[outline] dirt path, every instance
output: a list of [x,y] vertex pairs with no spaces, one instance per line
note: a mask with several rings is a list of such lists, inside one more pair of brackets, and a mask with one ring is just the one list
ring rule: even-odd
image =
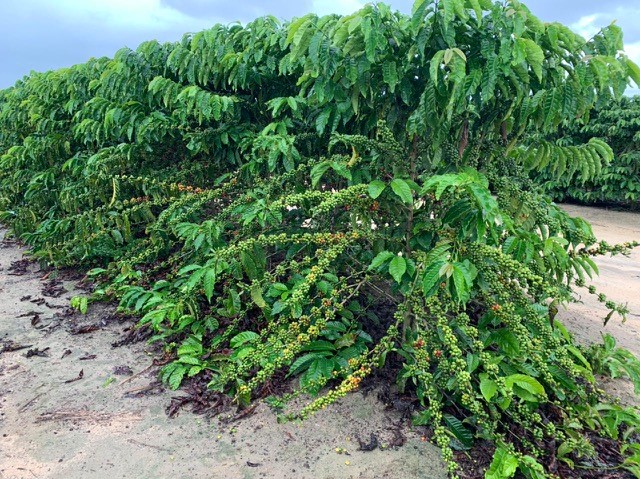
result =
[[[42,276],[33,265],[23,275],[13,275],[9,266],[22,258],[22,251],[14,246],[0,247],[0,350],[9,345],[31,345],[18,351],[0,353],[0,479],[90,479],[311,478],[415,478],[438,479],[446,477],[437,448],[421,440],[418,431],[404,431],[407,441],[403,448],[358,452],[358,437],[367,442],[373,432],[384,442],[390,443],[396,438],[395,425],[401,421],[398,412],[385,410],[374,392],[366,397],[360,393],[350,395],[340,403],[301,424],[277,424],[276,417],[265,404],[260,404],[251,418],[224,426],[184,411],[172,420],[166,416],[165,409],[172,397],[181,393],[161,390],[141,397],[127,396],[126,392],[146,387],[155,380],[153,374],[143,374],[130,381],[131,376],[114,374],[115,367],[131,368],[137,374],[152,363],[143,343],[117,348],[111,346],[127,326],[114,319],[112,310],[99,306],[91,308],[87,317],[59,317],[73,293],[65,293],[57,298],[44,296]],[[69,329],[95,324],[101,329],[87,334],[73,335]],[[45,356],[25,356],[33,348],[45,351]],[[350,455],[338,454],[336,448],[345,448]],[[64,283],[67,290],[73,291],[73,283]]]
[[[571,304],[568,308],[559,312],[558,317],[571,331],[579,342],[586,344],[600,341],[602,334],[608,333],[614,337],[618,345],[628,349],[640,358],[640,248],[635,248],[628,258],[622,255],[593,258],[599,268],[600,276],[591,281],[598,291],[603,293],[611,300],[628,305],[629,313],[626,322],[622,322],[619,316],[613,316],[605,327],[602,323],[608,312],[602,303],[598,302],[596,297],[584,289],[579,290],[577,297],[581,302]],[[635,240],[640,242],[640,214],[636,213],[614,211],[601,208],[594,208],[571,205],[563,205],[563,209],[574,216],[580,216],[591,223],[596,236],[612,244],[616,244]],[[627,380],[606,380],[603,386],[608,392],[618,397],[626,404],[640,406],[640,398],[634,392],[632,385]]]
[[[446,477],[437,449],[421,439],[418,431],[404,431],[408,440],[404,448],[358,452],[357,437],[367,440],[372,432],[388,443],[394,440],[398,413],[386,410],[373,394],[353,394],[302,424],[277,424],[275,415],[262,403],[251,418],[225,426],[185,412],[170,420],[164,410],[176,393],[157,389],[139,397],[126,393],[144,388],[155,381],[152,373],[135,376],[115,374],[117,366],[138,373],[152,363],[144,343],[117,348],[110,346],[128,325],[115,318],[111,309],[97,305],[86,317],[67,317],[63,314],[75,284],[65,283],[66,292],[57,298],[44,296],[42,276],[32,264],[23,275],[13,275],[10,266],[22,258],[22,251],[14,245],[0,247],[0,348],[26,344],[31,347],[0,354],[0,479],[170,478],[175,479],[232,478],[442,478]],[[640,355],[640,250],[635,250],[630,257],[598,258],[601,274],[594,284],[614,301],[629,301],[630,317],[625,324],[614,318],[605,329],[601,322],[607,311],[589,293],[581,296],[583,303],[573,304],[559,315],[582,342],[598,341],[601,332],[609,332],[624,346]],[[592,222],[597,235],[611,243],[640,239],[640,215],[569,206],[567,210]],[[627,402],[638,401],[626,381],[611,381],[606,387]],[[71,335],[71,329],[89,325],[99,326],[99,330],[81,335]],[[25,356],[36,348],[46,355]],[[345,448],[351,455],[337,454],[336,448]],[[55,295],[51,287],[44,291]]]
[[[600,276],[591,281],[599,292],[603,292],[611,300],[621,303],[627,303],[630,311],[627,321],[623,324],[618,316],[613,317],[605,328],[602,323],[607,311],[603,304],[598,302],[596,297],[583,289],[579,291],[581,303],[572,304],[568,311],[561,311],[561,317],[571,328],[578,340],[591,341],[597,340],[600,334],[607,332],[615,337],[619,345],[624,346],[640,356],[640,248],[635,248],[629,257],[621,255],[610,257],[602,257],[594,259],[600,270]],[[614,211],[570,205],[564,205],[563,209],[575,216],[580,216],[591,223],[596,236],[613,244],[636,240],[640,242],[640,214]]]

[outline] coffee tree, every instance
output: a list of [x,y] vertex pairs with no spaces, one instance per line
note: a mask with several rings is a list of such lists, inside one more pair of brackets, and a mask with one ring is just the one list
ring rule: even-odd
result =
[[[590,357],[554,319],[554,309],[598,270],[590,257],[629,248],[597,243],[587,222],[561,212],[528,178],[529,172],[549,167],[557,177],[588,181],[597,177],[613,155],[607,143],[595,138],[582,145],[560,146],[547,138],[562,125],[585,118],[592,107],[622,94],[631,79],[640,82],[640,69],[622,54],[622,32],[612,24],[587,41],[563,25],[542,23],[518,0],[495,3],[485,0],[416,1],[411,16],[394,12],[384,4],[368,5],[350,16],[306,16],[284,24],[269,16],[245,25],[217,26],[170,44],[151,43],[66,69],[30,76],[0,94],[0,174],[2,218],[42,262],[57,266],[89,265],[100,286],[91,300],[118,298],[121,308],[135,312],[176,357],[161,375],[175,389],[187,377],[206,377],[210,388],[231,394],[241,406],[264,394],[271,382],[286,375],[299,377],[299,391],[316,395],[303,409],[285,412],[288,419],[304,418],[355,389],[374,370],[386,367],[396,371],[399,390],[414,394],[422,407],[414,421],[431,426],[452,476],[457,476],[453,448],[468,449],[478,440],[492,441],[497,451],[486,477],[545,477],[554,472],[549,456],[571,464],[595,453],[588,437],[623,438],[621,467],[638,472],[640,451],[626,440],[640,422],[636,413],[608,403],[596,389]],[[600,295],[613,314],[626,311]],[[77,298],[74,303],[84,311],[88,298]]]
[[558,200],[568,199],[588,204],[618,204],[637,209],[640,204],[640,132],[640,96],[619,98],[598,106],[590,115],[590,120],[585,124],[570,124],[553,135],[555,142],[566,145],[575,145],[584,143],[595,137],[605,141],[613,148],[614,158],[610,163],[604,166],[602,172],[591,180],[585,181],[578,179],[557,178],[546,168],[533,173],[534,180],[539,183],[550,196]]

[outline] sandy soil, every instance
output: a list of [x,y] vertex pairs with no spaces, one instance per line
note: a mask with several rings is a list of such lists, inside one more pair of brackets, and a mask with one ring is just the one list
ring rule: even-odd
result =
[[[265,404],[260,404],[251,418],[225,425],[185,412],[170,420],[164,412],[172,397],[181,394],[157,388],[140,397],[134,394],[154,382],[153,369],[138,375],[116,375],[116,367],[130,368],[135,374],[146,370],[151,363],[151,353],[144,343],[117,348],[111,346],[128,326],[119,321],[108,306],[93,306],[87,316],[66,317],[62,308],[75,293],[73,283],[63,283],[67,291],[58,298],[47,297],[41,273],[31,264],[23,275],[12,275],[11,264],[22,258],[22,251],[12,244],[0,247],[0,352],[9,345],[31,345],[18,351],[0,353],[0,479],[171,478],[179,479],[220,478],[442,478],[446,477],[437,449],[421,439],[419,430],[401,429],[408,440],[402,448],[358,452],[358,437],[366,441],[372,433],[391,444],[402,419],[396,410],[386,410],[374,394],[355,393],[302,424],[277,424],[276,417]],[[640,355],[640,250],[635,250],[630,259],[619,257],[597,259],[601,274],[593,283],[613,300],[627,302],[631,312],[625,324],[614,318],[605,329],[601,322],[607,311],[587,292],[559,315],[582,343],[597,341],[602,332],[609,332],[624,346]],[[596,235],[612,243],[640,239],[640,215],[569,206],[565,209],[592,222]],[[625,403],[638,401],[627,381],[619,380],[606,383],[607,390],[620,396]],[[100,329],[83,335],[72,335],[74,328],[96,324]],[[27,355],[33,349],[45,350],[45,356]],[[345,448],[350,455],[336,453],[336,448]]]
[[[602,303],[585,289],[578,289],[576,296],[578,302],[570,304],[565,310],[561,308],[557,317],[566,325],[579,343],[586,344],[601,341],[601,334],[610,334],[615,338],[618,345],[628,349],[640,358],[640,248],[634,248],[628,258],[622,255],[594,258],[600,273],[591,283],[610,299],[618,303],[627,303],[629,313],[624,323],[617,314],[604,326],[603,321],[608,312]],[[636,240],[640,242],[640,214],[572,205],[563,205],[563,209],[573,216],[579,216],[590,222],[597,237],[613,244]],[[623,404],[640,406],[640,397],[636,395],[630,382],[623,379],[614,380],[604,379],[602,386],[608,392],[620,398]]]
[[[615,337],[619,345],[631,350],[637,355],[640,355],[640,248],[635,248],[628,258],[622,255],[594,258],[601,274],[591,282],[599,292],[603,292],[610,299],[619,303],[627,303],[630,312],[625,323],[619,316],[614,316],[604,328],[602,319],[607,315],[607,308],[585,289],[578,290],[577,298],[580,302],[570,305],[569,310],[561,311],[559,317],[570,327],[578,340],[589,341],[597,340],[600,334],[609,333]],[[612,244],[616,244],[635,240],[640,241],[640,214],[568,205],[562,207],[569,213],[583,218],[591,223],[596,236]]]
[[[260,404],[251,417],[226,425],[184,411],[171,420],[164,409],[179,392],[155,390],[155,394],[132,397],[131,393],[155,382],[153,371],[136,376],[116,375],[113,368],[125,366],[138,374],[151,364],[150,353],[144,343],[116,348],[111,347],[127,326],[114,318],[113,309],[94,305],[85,317],[65,317],[62,308],[74,294],[73,283],[64,283],[69,292],[57,298],[44,297],[42,275],[33,264],[24,275],[13,275],[9,267],[23,256],[19,247],[6,245],[0,248],[0,351],[11,343],[31,346],[17,351],[0,353],[0,479],[104,479],[297,478],[414,478],[437,479],[446,477],[438,449],[421,439],[420,431],[401,426],[407,441],[403,447],[367,452],[359,451],[358,438],[367,443],[372,432],[384,443],[392,444],[402,417],[396,410],[386,410],[374,391],[366,396],[358,392],[301,424],[278,424],[275,416],[265,404]],[[88,334],[72,335],[70,329],[97,324],[101,329]],[[25,355],[35,348],[45,350],[46,357]],[[345,449],[349,454],[336,453],[336,448]],[[81,370],[82,379],[67,383],[79,376]]]

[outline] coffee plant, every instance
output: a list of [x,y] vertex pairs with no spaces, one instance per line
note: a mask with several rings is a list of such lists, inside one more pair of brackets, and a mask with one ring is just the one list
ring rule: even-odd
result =
[[[558,179],[594,181],[613,158],[611,147],[598,138],[566,147],[549,139],[558,129],[585,117],[593,106],[620,96],[630,81],[640,82],[640,69],[622,54],[622,32],[612,24],[587,41],[561,24],[540,22],[520,1],[458,0],[417,0],[410,16],[394,12],[385,4],[372,4],[349,16],[305,16],[284,24],[269,16],[245,25],[216,26],[173,43],[147,42],[132,50],[53,72],[33,74],[0,93],[0,216],[41,262],[58,267],[84,265],[99,285],[92,297],[74,301],[84,310],[92,301],[118,299],[121,309],[136,313],[176,360],[162,369],[162,378],[174,389],[187,377],[206,377],[211,389],[230,394],[240,406],[263,396],[277,378],[299,376],[298,393],[312,393],[312,401],[298,410],[286,409],[284,419],[303,419],[358,388],[365,378],[383,367],[396,372],[398,389],[416,397],[422,407],[414,422],[430,426],[452,477],[458,476],[453,449],[470,449],[477,440],[491,441],[496,452],[486,478],[554,476],[553,457],[577,467],[595,453],[589,438],[600,436],[619,441],[624,467],[638,475],[640,451],[632,444],[639,415],[609,402],[596,388],[591,358],[554,318],[554,311],[597,272],[592,255],[624,252],[635,244],[612,246],[596,241],[587,222],[564,214],[529,178],[530,172],[550,168]],[[598,295],[612,313],[626,314],[625,308]]]
[[582,181],[556,177],[550,167],[534,173],[533,177],[552,198],[559,200],[567,199],[587,204],[609,204],[626,206],[636,210],[640,205],[640,96],[613,99],[603,105],[597,106],[590,116],[590,120],[584,125],[574,123],[567,125],[552,136],[556,143],[567,146],[582,144],[594,138],[602,139],[613,148],[614,156],[610,164],[604,165],[601,173],[590,180]]

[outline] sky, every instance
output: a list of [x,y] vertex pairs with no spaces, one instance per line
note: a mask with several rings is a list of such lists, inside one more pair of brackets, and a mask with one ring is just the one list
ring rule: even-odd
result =
[[[0,88],[6,88],[31,71],[44,71],[68,66],[85,61],[91,57],[111,56],[124,45],[133,48],[145,40],[176,41],[185,33],[199,31],[217,23],[246,22],[268,13],[285,20],[311,12],[322,14],[334,13],[349,14],[365,4],[364,0],[176,0],[0,0]],[[524,0],[525,4],[539,17],[545,21],[561,21],[588,38],[615,19],[625,32],[625,51],[636,63],[640,62],[640,1],[634,0]],[[413,0],[386,0],[394,9],[409,13]],[[630,93],[640,93],[638,88]]]

